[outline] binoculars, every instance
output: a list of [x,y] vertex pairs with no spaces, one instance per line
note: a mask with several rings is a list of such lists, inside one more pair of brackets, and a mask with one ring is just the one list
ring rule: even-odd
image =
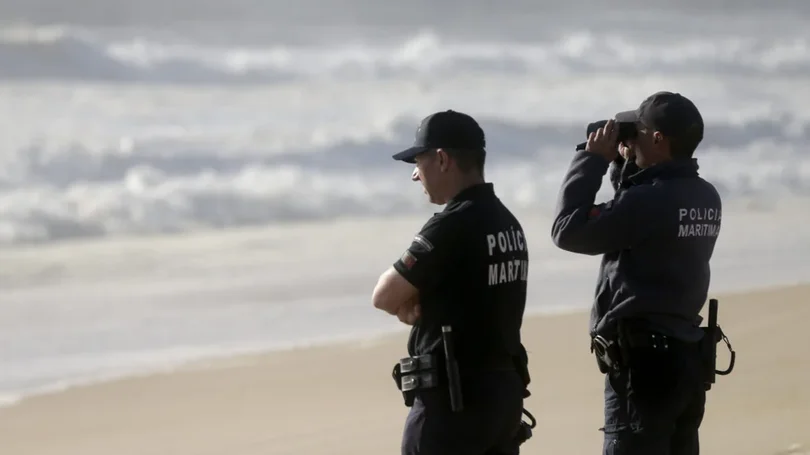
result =
[[[633,139],[638,136],[638,130],[635,123],[629,122],[618,122],[619,130],[617,139],[617,143],[625,142],[625,141]],[[608,120],[602,120],[593,122],[588,125],[586,131],[586,138],[588,137],[606,124]],[[577,145],[576,150],[584,150],[586,146],[586,141]]]

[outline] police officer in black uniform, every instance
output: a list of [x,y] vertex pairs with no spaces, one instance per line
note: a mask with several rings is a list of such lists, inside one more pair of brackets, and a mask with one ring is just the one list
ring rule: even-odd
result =
[[[722,212],[721,199],[713,185],[700,177],[693,153],[703,139],[704,124],[700,113],[692,102],[678,93],[658,92],[645,99],[637,110],[620,113],[588,137],[586,149],[577,152],[563,181],[552,230],[553,242],[563,250],[589,255],[603,255],[591,319],[592,347],[602,372],[606,374],[604,405],[604,454],[661,455],[695,455],[699,453],[698,430],[704,415],[705,393],[705,361],[699,345],[703,334],[699,313],[706,302],[710,281],[710,262],[721,226]],[[617,160],[620,148],[622,156],[639,171],[613,180],[616,190],[614,198],[603,205],[593,203],[609,165]],[[636,134],[616,147],[620,123],[634,123]]]
[[[426,366],[427,376],[395,376],[401,391],[405,382],[418,387],[403,394],[410,409],[402,440],[402,455],[514,455],[527,436],[522,421],[523,401],[528,385],[527,358],[520,335],[527,291],[528,251],[527,241],[520,223],[495,194],[492,184],[484,181],[485,136],[477,121],[465,114],[449,110],[429,115],[420,124],[413,147],[394,155],[393,159],[415,164],[412,180],[420,182],[432,203],[446,207],[433,215],[415,236],[407,249],[380,278],[373,292],[373,305],[412,325],[408,346],[409,357],[400,362],[395,370],[406,364]],[[443,329],[451,331],[455,348],[454,360],[460,379],[461,402],[455,411],[451,405],[451,387],[443,341]]]

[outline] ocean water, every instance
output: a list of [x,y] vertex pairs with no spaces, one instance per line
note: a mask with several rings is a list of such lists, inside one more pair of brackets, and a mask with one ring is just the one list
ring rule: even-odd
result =
[[427,204],[407,165],[391,161],[390,155],[409,145],[419,119],[435,110],[456,109],[475,115],[489,136],[488,178],[504,201],[524,218],[532,254],[530,311],[551,312],[588,307],[598,260],[561,253],[550,244],[548,220],[563,173],[587,123],[633,107],[653,91],[678,90],[696,102],[708,125],[699,156],[702,174],[717,185],[725,200],[724,226],[715,262],[715,292],[806,281],[810,278],[810,151],[810,35],[808,2],[689,2],[564,2],[415,2],[399,5],[365,1],[284,3],[280,2],[144,2],[32,0],[0,3],[0,398],[9,403],[25,395],[96,380],[174,366],[183,361],[385,333],[404,327],[370,308],[368,300],[377,275],[398,256],[427,217],[440,208]]

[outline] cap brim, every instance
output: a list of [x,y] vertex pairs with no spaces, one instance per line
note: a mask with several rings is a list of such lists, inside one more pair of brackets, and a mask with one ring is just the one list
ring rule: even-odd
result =
[[394,160],[401,161],[412,164],[416,163],[416,156],[429,150],[427,147],[412,147],[393,155],[392,157]]
[[635,109],[630,111],[625,111],[615,114],[614,118],[616,122],[623,123],[634,123],[639,121],[638,113]]

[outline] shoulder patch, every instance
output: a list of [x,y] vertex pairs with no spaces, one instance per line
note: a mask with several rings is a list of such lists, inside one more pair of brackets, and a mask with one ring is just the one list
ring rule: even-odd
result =
[[589,210],[588,215],[588,219],[598,218],[601,214],[605,212],[610,211],[613,205],[613,199],[602,204],[595,205]]
[[422,236],[417,234],[414,238],[413,241],[421,245],[426,251],[430,251],[434,248],[432,244],[432,243]]
[[411,250],[406,250],[400,258],[400,260],[406,269],[410,270],[414,266],[418,259],[409,251]]

